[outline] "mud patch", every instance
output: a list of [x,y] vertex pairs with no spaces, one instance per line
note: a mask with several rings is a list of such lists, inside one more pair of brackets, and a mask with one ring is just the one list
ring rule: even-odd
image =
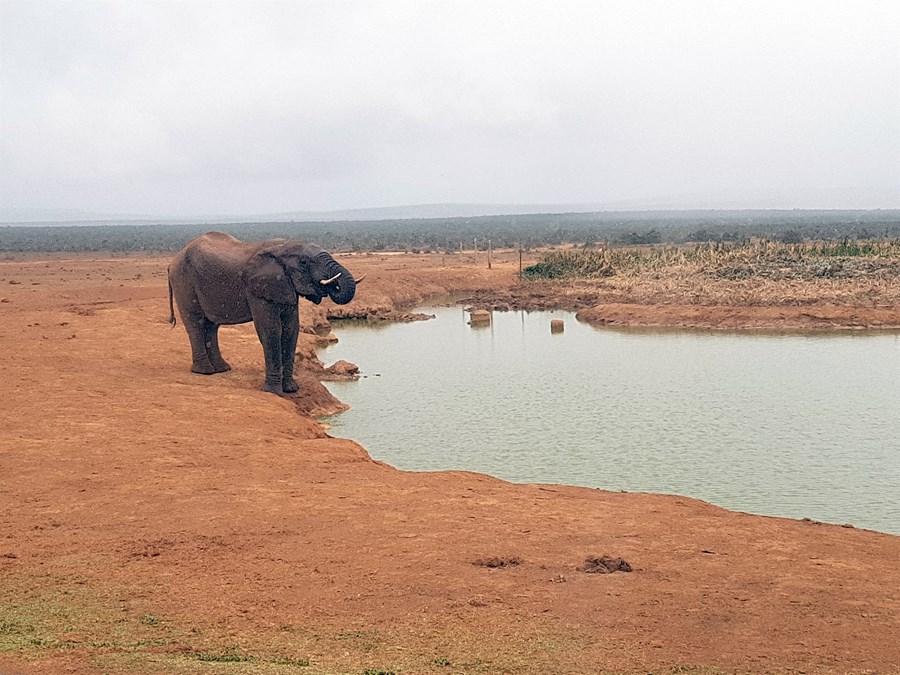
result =
[[353,321],[405,323],[434,319],[436,315],[417,312],[408,312],[391,308],[380,307],[368,308],[364,307],[359,309],[349,308],[339,308],[330,310],[327,319],[337,321]]
[[596,574],[608,574],[616,572],[633,572],[632,567],[628,562],[621,558],[606,556],[599,557],[587,557],[583,565],[577,568],[580,572]]
[[497,311],[523,310],[527,311],[546,310],[563,310],[576,311],[592,307],[600,301],[600,292],[591,288],[585,288],[583,283],[571,283],[564,286],[553,285],[548,282],[531,281],[506,288],[478,290],[458,300],[457,304],[482,308]]

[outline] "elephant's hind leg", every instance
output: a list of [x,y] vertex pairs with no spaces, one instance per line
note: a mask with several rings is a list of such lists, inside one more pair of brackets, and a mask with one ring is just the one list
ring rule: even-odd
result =
[[170,269],[170,277],[173,281],[172,288],[182,322],[190,341],[192,360],[191,372],[202,374],[212,374],[226,371],[230,369],[227,363],[223,360],[219,351],[217,333],[218,326],[207,319],[200,307],[199,299],[190,279],[184,280],[184,269],[176,269],[173,273]]
[[210,358],[208,347],[208,339],[207,318],[200,316],[187,316],[183,312],[182,320],[190,341],[192,356],[192,364],[191,371],[200,374],[212,374],[223,371],[216,369]]
[[208,356],[215,373],[231,371],[231,367],[223,358],[220,351],[218,341],[218,333],[219,325],[206,320],[205,323],[205,345]]

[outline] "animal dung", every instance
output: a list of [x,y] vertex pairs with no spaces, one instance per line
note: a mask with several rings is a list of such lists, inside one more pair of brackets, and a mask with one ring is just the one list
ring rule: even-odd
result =
[[607,556],[591,556],[586,559],[584,564],[576,569],[581,572],[597,574],[607,574],[617,572],[632,572],[632,568],[630,564],[622,558]]
[[496,557],[480,558],[473,561],[472,565],[489,568],[503,568],[521,565],[522,559],[516,556],[511,557]]
[[469,325],[486,325],[491,323],[491,311],[484,309],[469,309],[470,317]]
[[565,325],[563,320],[557,319],[552,319],[550,326],[552,334],[560,333],[564,332]]

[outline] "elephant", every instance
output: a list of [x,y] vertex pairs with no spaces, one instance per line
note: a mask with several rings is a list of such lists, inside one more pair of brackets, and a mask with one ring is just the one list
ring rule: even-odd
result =
[[253,322],[265,355],[265,380],[261,390],[279,395],[296,392],[299,387],[293,376],[294,359],[299,331],[298,299],[303,297],[318,305],[326,295],[339,305],[349,303],[355,295],[357,280],[327,252],[313,244],[296,240],[274,239],[256,243],[244,242],[230,235],[218,232],[208,232],[193,239],[177,254],[168,268],[170,324],[176,326],[173,296],[190,341],[192,356],[192,372],[203,374],[221,373],[231,369],[220,353],[218,341],[218,326]]

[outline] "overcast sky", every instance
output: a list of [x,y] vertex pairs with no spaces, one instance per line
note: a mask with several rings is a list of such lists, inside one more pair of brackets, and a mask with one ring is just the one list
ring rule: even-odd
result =
[[445,2],[55,2],[0,0],[0,207],[62,209],[155,215],[240,214],[430,203],[614,203],[632,200],[683,200],[685,206],[736,205],[748,207],[900,207],[900,2],[727,1]]

